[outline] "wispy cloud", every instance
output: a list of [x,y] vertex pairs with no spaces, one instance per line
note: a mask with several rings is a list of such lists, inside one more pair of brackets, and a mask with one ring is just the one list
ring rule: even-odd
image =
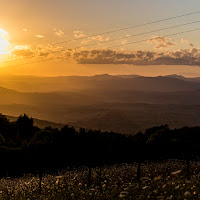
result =
[[109,41],[110,39],[111,38],[107,36],[97,35],[98,36],[89,37],[90,40],[94,40],[102,42],[105,41]]
[[35,37],[40,38],[44,38],[44,36],[42,35],[35,35]]
[[190,42],[189,41],[183,38],[181,39],[181,43],[185,44],[186,42],[186,44]]
[[190,42],[190,41],[183,38],[181,40],[182,45],[183,44],[188,44],[189,46],[193,47],[195,46],[191,43]]
[[25,45],[18,45],[14,47],[11,51],[11,55],[19,56],[23,57],[27,57],[35,55],[34,51],[35,50],[30,47],[31,46]]
[[53,29],[56,31],[55,34],[56,35],[60,37],[62,37],[64,34],[65,33],[61,30]]
[[121,64],[142,65],[193,65],[200,66],[200,48],[180,49],[181,50],[160,52],[156,51],[144,51],[140,50],[136,51],[117,50],[119,51],[108,49],[96,49],[92,50],[82,49],[66,49],[63,47],[48,45],[50,46],[40,46],[36,48],[24,46],[18,47],[12,50],[11,54],[17,56],[22,56],[25,58],[32,55],[37,57],[39,56],[43,56],[54,59],[62,60],[66,60],[67,62],[71,62],[81,64]]
[[102,42],[109,41],[110,39],[111,38],[107,36],[97,35],[98,36],[89,37],[86,39],[82,40],[81,44],[82,42],[82,44],[86,44],[92,41],[96,41],[101,43]]
[[175,51],[161,52],[161,53],[154,51],[134,51],[130,52],[124,51],[116,51],[108,49],[91,50],[77,51],[72,50],[68,51],[68,50],[64,53],[62,58],[65,59],[69,59],[73,60],[77,63],[82,64],[121,64],[144,65],[195,65],[200,66],[200,49],[194,48],[190,48],[192,49],[182,49]]
[[74,36],[75,38],[79,38],[86,37],[86,35],[81,31],[78,30],[74,31]]
[[154,36],[153,38],[148,40],[148,41],[146,42],[150,44],[155,43],[155,49],[159,49],[168,48],[172,46],[176,45],[176,43],[170,41],[170,39],[163,36]]
[[123,45],[127,44],[128,40],[124,39],[125,40],[121,40],[121,44]]

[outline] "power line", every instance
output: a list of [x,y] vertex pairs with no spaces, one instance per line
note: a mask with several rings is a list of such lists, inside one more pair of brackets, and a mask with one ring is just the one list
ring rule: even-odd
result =
[[[111,42],[123,39],[127,39],[127,38],[139,36],[147,34],[161,31],[166,30],[172,29],[180,27],[189,25],[197,23],[200,23],[200,20],[196,21],[194,21],[186,23],[173,26],[172,26],[165,28],[158,29],[150,31],[140,33],[132,35],[116,38],[112,39],[108,41],[101,41],[94,43],[86,45],[79,46],[74,48],[75,49],[86,47],[87,47],[100,44],[105,43]],[[19,59],[12,59],[7,61],[1,62],[1,64],[6,63],[17,61],[19,61],[23,60],[38,57],[35,55],[33,56],[29,56],[25,58]],[[66,49],[64,50],[59,50],[51,52],[51,54],[59,53],[65,51]],[[42,56],[44,55],[39,55],[39,57]]]
[[[47,61],[56,59],[54,58],[50,58],[48,59],[40,60],[27,63],[19,64],[17,65],[7,66],[10,67],[22,66],[25,65],[32,64],[40,62],[44,62]],[[178,32],[171,34],[165,35],[162,37],[166,37],[182,34],[192,32],[199,30],[200,30],[200,28],[195,28],[197,29],[193,29],[185,31]],[[148,39],[146,39],[137,41],[124,44],[116,45],[108,47],[106,48],[113,48],[117,47],[124,46],[132,44],[144,42],[150,39],[152,38],[150,38]]]
[[102,35],[108,34],[116,32],[118,32],[131,29],[140,27],[148,25],[150,25],[162,22],[167,21],[174,19],[180,18],[193,15],[200,13],[200,11],[196,11],[194,12],[193,12],[185,14],[179,15],[172,17],[162,19],[154,21],[141,24],[136,25],[123,28],[111,30],[112,31],[103,32],[98,34],[94,34],[89,36],[86,36],[74,39],[63,41],[55,43],[50,44],[53,45],[54,45],[66,43],[79,40],[97,36]]
[[167,21],[174,19],[176,19],[188,16],[194,15],[200,13],[200,11],[197,11],[188,13],[180,15],[179,15],[172,17],[162,19],[150,22],[140,24],[136,25],[123,28],[111,30],[111,31],[104,32],[96,34],[91,35],[78,38],[67,40],[63,41],[50,44],[51,45],[56,45],[60,44],[67,43],[79,40],[86,39],[88,38],[97,36],[102,35],[108,34],[116,32],[121,32],[119,31],[127,30],[135,28],[154,24]]
[[[193,29],[186,31],[179,32],[172,34],[165,35],[162,37],[167,37],[181,34],[186,33],[193,32],[199,30],[200,30],[200,28],[195,28],[197,29]],[[128,43],[124,44],[116,45],[108,47],[106,48],[112,48],[117,47],[124,46],[137,43],[144,42],[148,40],[147,38],[146,40],[142,40]]]
[[98,44],[111,42],[123,39],[126,39],[132,37],[139,36],[147,34],[161,31],[170,29],[177,28],[183,26],[189,25],[197,23],[200,23],[200,20],[196,21],[195,21],[183,24],[173,26],[165,28],[153,30],[154,31],[149,31],[137,34],[131,35],[126,36],[113,39],[112,39],[108,41],[102,41],[90,44],[77,47],[75,48],[79,48],[86,47],[96,45]]

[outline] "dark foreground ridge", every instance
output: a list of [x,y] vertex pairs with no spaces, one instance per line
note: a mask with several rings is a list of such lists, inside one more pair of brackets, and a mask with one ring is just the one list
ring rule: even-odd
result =
[[[25,173],[33,172],[34,173],[39,172],[41,173],[55,171],[72,166],[87,166],[90,168],[103,165],[107,165],[119,163],[132,163],[137,162],[139,167],[138,170],[139,170],[141,163],[147,160],[152,161],[173,158],[182,158],[187,160],[188,164],[191,159],[197,158],[200,154],[200,127],[185,127],[178,129],[171,130],[167,125],[163,125],[147,129],[144,133],[140,132],[134,136],[128,136],[123,134],[112,132],[102,132],[99,130],[86,130],[82,128],[78,131],[72,128],[67,125],[60,129],[48,127],[42,129],[34,126],[33,119],[24,114],[20,116],[16,121],[10,122],[4,115],[0,115],[0,154],[1,158],[0,173],[1,176],[16,176]],[[140,171],[138,171],[138,179],[140,179]]]

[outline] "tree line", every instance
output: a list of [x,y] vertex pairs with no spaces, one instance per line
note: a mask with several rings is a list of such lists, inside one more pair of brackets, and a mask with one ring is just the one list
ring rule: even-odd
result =
[[[37,172],[43,173],[57,170],[72,166],[89,166],[89,170],[93,167],[102,165],[125,162],[129,163],[134,162],[138,162],[139,167],[143,161],[150,160],[156,160],[172,158],[185,158],[189,164],[190,159],[197,158],[200,154],[200,127],[185,127],[177,129],[170,129],[168,125],[163,125],[150,128],[143,132],[139,132],[135,135],[128,135],[112,132],[103,132],[100,130],[88,130],[81,128],[78,130],[67,125],[60,129],[48,127],[42,129],[34,125],[34,122],[32,118],[25,114],[18,117],[16,121],[10,122],[4,115],[0,114],[0,155],[1,159],[0,172],[0,176],[12,176],[21,175],[22,173]],[[140,176],[140,169],[138,169],[138,176]]]

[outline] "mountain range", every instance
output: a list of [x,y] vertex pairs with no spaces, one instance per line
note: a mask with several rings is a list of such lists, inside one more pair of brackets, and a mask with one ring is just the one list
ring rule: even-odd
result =
[[189,126],[193,126],[200,125],[200,121],[198,117],[200,113],[200,78],[187,78],[179,75],[175,75],[152,77],[146,77],[135,75],[119,75],[113,76],[106,74],[87,77],[89,76],[49,77],[1,77],[0,86],[0,112],[7,115],[13,116],[17,116],[21,114],[26,113],[35,118],[42,120],[47,120],[59,124],[69,124],[80,127],[92,128],[105,130],[122,132],[130,134],[134,134],[139,131],[155,125],[168,124],[172,127]]

